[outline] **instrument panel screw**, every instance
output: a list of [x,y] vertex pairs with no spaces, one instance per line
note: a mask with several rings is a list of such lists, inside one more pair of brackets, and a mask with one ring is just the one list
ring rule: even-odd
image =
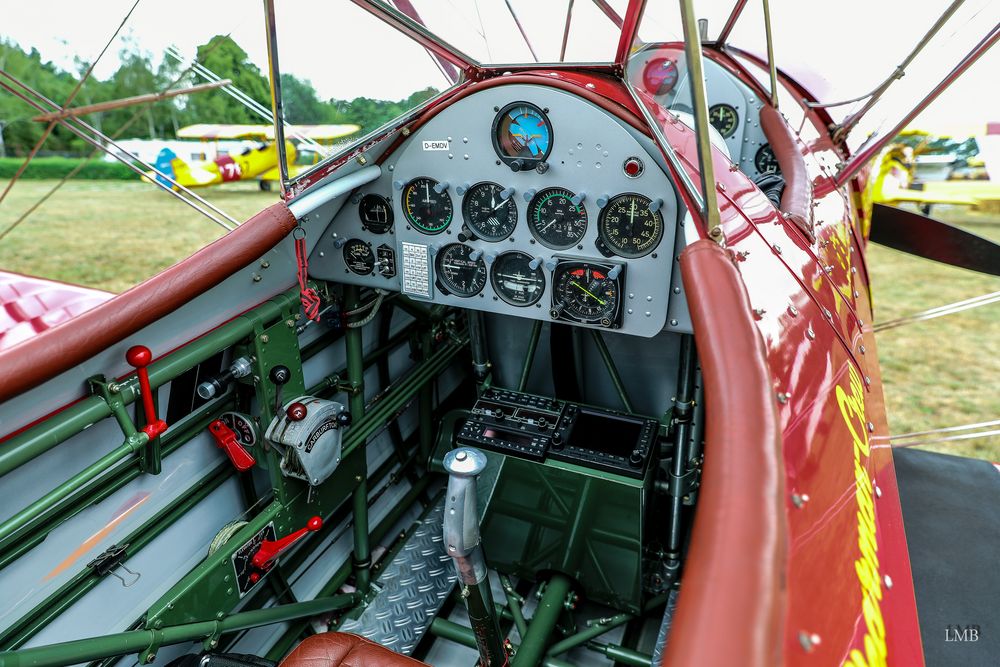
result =
[[252,278],[253,282],[260,282],[263,278],[258,274],[254,272],[253,274],[252,272]]
[[150,664],[154,662],[156,658],[156,653],[152,653],[146,656],[146,664]]
[[778,402],[782,404],[786,404],[790,398],[790,394],[783,392],[777,392],[777,398]]
[[888,574],[885,574],[883,578],[885,586],[887,589],[891,589],[893,585],[893,582],[891,578]]
[[269,336],[266,334],[262,334],[259,339],[261,343],[265,343],[265,344],[269,342]]
[[810,325],[806,332],[806,335],[809,340],[814,340],[816,336],[814,331]]
[[269,268],[270,264],[270,262],[266,260],[262,260],[260,263],[261,268],[265,269]]
[[762,308],[755,308],[753,311],[754,315],[758,318],[759,318],[763,317],[766,313],[766,309]]
[[874,431],[874,424],[870,421],[868,422],[867,423],[867,428],[870,433]]
[[791,500],[793,504],[796,508],[801,509],[804,505],[809,499],[809,495],[803,494],[793,493],[791,496]]

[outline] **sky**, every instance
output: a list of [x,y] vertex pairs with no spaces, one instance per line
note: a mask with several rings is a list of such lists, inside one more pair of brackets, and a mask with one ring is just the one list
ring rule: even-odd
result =
[[[282,71],[310,80],[322,98],[350,99],[359,96],[398,100],[426,86],[444,87],[447,82],[423,49],[348,0],[277,0],[279,58]],[[934,21],[935,14],[912,9],[932,4],[895,0],[837,0],[837,13],[816,12],[816,2],[771,0],[776,59],[783,68],[796,75],[822,99],[844,99],[864,94],[890,73]],[[266,52],[262,2],[251,0],[142,0],[94,73],[104,79],[117,67],[117,53],[125,39],[135,41],[158,61],[171,43],[188,55],[215,34],[230,34],[266,72]],[[52,0],[30,3],[0,0],[0,36],[39,50],[43,57],[66,69],[75,69],[74,56],[88,62],[95,57],[136,0]],[[527,61],[531,57],[502,0],[415,0],[415,5],[432,28],[477,59],[494,62]],[[899,111],[926,93],[983,34],[1000,20],[1000,0],[968,0],[887,97],[880,117],[898,117]],[[992,50],[914,124],[938,128],[977,127],[1000,119],[995,80],[1000,67],[1000,49]],[[617,30],[589,1],[576,2],[567,59],[608,60],[613,56]],[[511,0],[540,59],[556,59],[562,35],[565,0]],[[681,35],[676,3],[650,0],[639,36],[649,40],[673,40]],[[763,51],[763,22],[758,2],[749,4],[730,41],[756,51]],[[710,34],[719,31],[733,0],[697,0],[698,15],[709,18]],[[611,5],[623,12],[627,0],[611,0]],[[935,2],[940,12],[948,2]],[[17,10],[3,10],[16,2]]]

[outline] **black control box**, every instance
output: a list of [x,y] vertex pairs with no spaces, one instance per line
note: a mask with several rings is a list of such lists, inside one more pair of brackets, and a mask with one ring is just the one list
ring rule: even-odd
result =
[[457,444],[477,447],[536,461],[554,459],[637,478],[642,477],[653,452],[659,425],[657,421],[646,417],[559,401],[550,398],[490,387],[479,399],[456,436]]

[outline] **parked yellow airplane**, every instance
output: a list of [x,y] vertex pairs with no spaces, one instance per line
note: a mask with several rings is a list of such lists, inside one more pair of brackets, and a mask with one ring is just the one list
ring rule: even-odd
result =
[[[985,129],[945,130],[938,131],[908,130],[902,133],[901,137],[926,137],[925,141],[916,147],[901,143],[895,144],[886,149],[879,163],[872,193],[874,202],[892,205],[911,203],[918,205],[927,215],[933,205],[941,204],[972,207],[978,209],[1000,207],[1000,166],[997,161],[1000,144],[1000,123],[988,123]],[[924,148],[934,138],[954,138],[975,137],[979,151],[977,163],[981,163],[986,178],[973,178],[959,175],[953,168],[944,180],[920,178],[916,172],[918,157],[927,155]]]
[[[274,139],[273,126],[262,125],[198,124],[182,128],[176,133],[179,139],[198,139],[204,141],[244,139],[261,141],[257,147],[249,147],[236,154],[222,154],[211,160],[188,162],[179,157],[169,147],[161,150],[155,163],[156,169],[185,187],[205,187],[238,180],[261,179],[261,189],[270,189],[270,183],[279,181],[277,148]],[[289,176],[293,178],[306,167],[318,162],[319,153],[309,147],[311,143],[320,144],[329,143],[357,132],[361,127],[351,124],[341,125],[303,125],[295,127],[295,138],[302,140],[297,149],[294,141],[286,140],[285,144],[290,172]],[[171,183],[164,177],[150,171],[146,176],[171,187]]]

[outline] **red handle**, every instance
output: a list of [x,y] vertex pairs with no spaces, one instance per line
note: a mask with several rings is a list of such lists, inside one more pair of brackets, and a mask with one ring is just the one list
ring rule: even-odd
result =
[[251,562],[253,566],[259,569],[264,569],[283,552],[308,533],[318,531],[323,525],[322,519],[317,515],[310,519],[305,527],[286,536],[276,541],[263,541],[260,547],[253,557]]
[[215,420],[209,424],[209,430],[218,445],[226,454],[235,467],[242,473],[255,465],[255,459],[238,441],[235,432],[220,420]]
[[136,368],[140,386],[140,391],[147,422],[141,430],[147,434],[150,440],[157,437],[167,430],[168,426],[165,421],[158,419],[148,375],[147,366],[152,362],[152,354],[148,347],[140,345],[130,347],[126,354],[126,359],[129,364]]

